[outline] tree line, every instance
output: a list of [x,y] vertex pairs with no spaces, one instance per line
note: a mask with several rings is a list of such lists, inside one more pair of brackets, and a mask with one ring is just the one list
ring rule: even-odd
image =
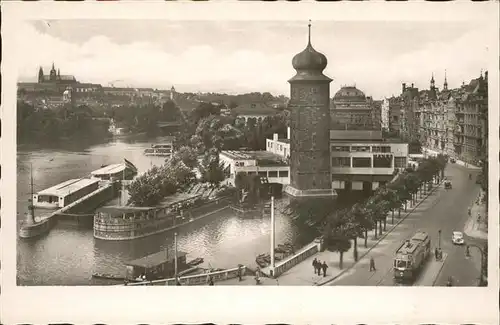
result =
[[37,109],[32,105],[23,101],[17,101],[17,135],[18,143],[31,143],[29,144],[53,143],[65,139],[78,140],[88,139],[93,140],[101,140],[109,136],[108,128],[110,124],[108,120],[95,118],[98,116],[92,109],[85,105],[78,105],[72,108],[70,104],[65,104],[54,110],[48,109]]
[[303,221],[316,226],[318,232],[323,239],[324,247],[330,251],[339,253],[340,263],[340,269],[343,263],[343,254],[354,246],[353,252],[354,260],[358,260],[358,238],[364,239],[364,246],[367,247],[368,232],[373,232],[374,239],[380,237],[386,230],[387,215],[391,212],[391,224],[394,224],[394,218],[401,218],[401,211],[407,211],[409,201],[415,205],[418,196],[426,195],[431,189],[433,183],[437,183],[444,178],[444,171],[448,158],[442,154],[436,157],[432,157],[422,160],[417,169],[409,168],[398,174],[393,182],[378,188],[372,196],[363,202],[359,202],[348,208],[337,209],[334,200],[324,199],[314,199],[306,201],[292,201],[289,206],[290,211]]

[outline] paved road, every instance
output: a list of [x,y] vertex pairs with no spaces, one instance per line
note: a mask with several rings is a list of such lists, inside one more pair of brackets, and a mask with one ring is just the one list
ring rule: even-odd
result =
[[[442,230],[441,246],[447,257],[446,261],[437,278],[436,285],[445,285],[449,275],[453,276],[457,285],[466,286],[476,285],[479,273],[480,263],[479,255],[476,250],[471,249],[472,258],[466,260],[464,247],[454,246],[451,241],[451,235],[454,230],[463,231],[467,220],[467,208],[476,197],[480,188],[473,181],[468,179],[469,169],[450,163],[445,172],[446,177],[452,180],[453,189],[447,191],[441,186],[397,227],[351,270],[329,285],[347,285],[388,286],[396,285],[393,280],[392,265],[394,253],[400,245],[402,241],[410,237],[418,230],[427,231],[431,236],[431,243],[433,250],[438,244],[438,229]],[[377,272],[369,272],[368,256],[374,256]],[[472,241],[469,237],[465,241]],[[428,270],[424,269],[423,274]],[[471,171],[474,176],[475,171]]]

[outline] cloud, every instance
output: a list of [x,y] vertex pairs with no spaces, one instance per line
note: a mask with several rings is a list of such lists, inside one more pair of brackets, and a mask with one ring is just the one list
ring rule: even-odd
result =
[[[47,69],[54,61],[63,74],[74,74],[79,81],[96,82],[106,85],[113,80],[124,80],[115,84],[167,89],[174,84],[179,91],[221,91],[234,93],[248,91],[269,91],[273,93],[289,94],[288,79],[294,75],[290,59],[305,47],[307,30],[299,24],[271,25],[256,23],[244,25],[218,24],[207,26],[205,34],[201,24],[176,29],[177,33],[165,35],[165,27],[158,23],[156,31],[150,27],[152,38],[143,32],[140,37],[121,35],[119,41],[115,36],[118,31],[103,28],[101,33],[78,38],[78,30],[86,26],[82,23],[73,23],[70,33],[64,29],[64,22],[57,22],[58,29],[39,22],[35,24],[25,23],[19,27],[18,58],[21,79],[35,79],[40,65]],[[401,82],[414,82],[419,88],[426,88],[433,71],[439,84],[445,69],[448,69],[448,80],[451,86],[459,86],[461,82],[477,76],[481,68],[486,67],[486,53],[481,28],[453,28],[441,28],[437,33],[429,33],[433,28],[413,28],[415,43],[408,40],[410,27],[382,24],[376,28],[370,25],[353,27],[322,24],[314,27],[313,44],[317,50],[327,55],[329,63],[325,73],[334,79],[331,90],[333,95],[343,84],[355,84],[364,92],[377,98],[399,93]],[[94,23],[92,30],[99,30],[100,26]],[[75,41],[70,38],[70,34],[75,36]]]

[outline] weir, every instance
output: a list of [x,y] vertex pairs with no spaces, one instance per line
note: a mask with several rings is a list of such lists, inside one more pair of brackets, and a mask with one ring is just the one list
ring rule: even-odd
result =
[[31,238],[39,236],[46,233],[61,219],[70,219],[79,221],[84,220],[81,218],[89,218],[89,215],[93,220],[93,214],[74,214],[80,210],[84,210],[80,212],[88,212],[93,210],[102,204],[114,198],[115,194],[117,193],[116,188],[118,183],[108,183],[99,188],[95,192],[90,193],[66,206],[53,212],[42,215],[38,218],[42,220],[32,222],[29,220],[22,225],[20,231],[19,236],[22,238]]

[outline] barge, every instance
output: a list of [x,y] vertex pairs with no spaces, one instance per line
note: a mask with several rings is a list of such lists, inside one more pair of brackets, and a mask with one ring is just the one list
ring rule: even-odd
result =
[[186,257],[187,253],[178,251],[176,254],[169,255],[167,251],[162,251],[148,255],[132,261],[125,263],[126,267],[126,280],[139,280],[141,279],[149,281],[153,280],[169,278],[175,274],[175,264],[177,264],[177,272],[181,272],[190,269],[190,267],[186,262]]
[[[106,206],[97,210],[94,219],[94,237],[98,239],[112,241],[130,240],[145,237],[164,232],[186,225],[229,208],[230,198],[223,198],[217,199],[204,203],[199,194],[192,194],[180,193],[166,199],[159,207],[111,206]],[[188,208],[183,207],[190,204]]]

